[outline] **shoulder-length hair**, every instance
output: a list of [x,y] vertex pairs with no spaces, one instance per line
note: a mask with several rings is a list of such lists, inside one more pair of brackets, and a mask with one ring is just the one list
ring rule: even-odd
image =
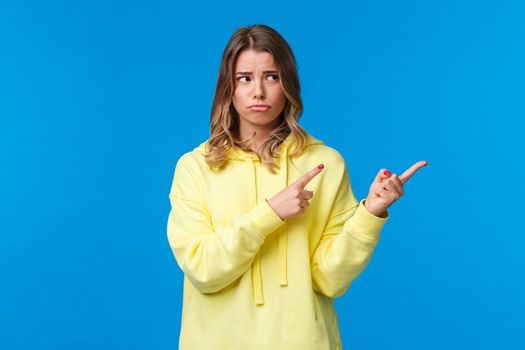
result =
[[210,137],[207,141],[205,158],[208,165],[212,168],[221,168],[228,160],[227,153],[230,148],[235,147],[247,152],[253,152],[247,147],[251,138],[241,141],[239,130],[239,116],[232,102],[235,86],[235,69],[238,56],[242,51],[251,49],[260,52],[266,51],[272,54],[278,68],[279,79],[286,99],[284,109],[278,117],[277,126],[271,131],[267,140],[261,145],[259,153],[262,162],[273,173],[278,166],[275,161],[281,144],[289,134],[293,133],[297,141],[296,149],[289,154],[290,157],[301,154],[307,143],[308,133],[297,123],[303,111],[303,106],[300,94],[300,86],[294,54],[285,39],[274,29],[265,25],[254,25],[238,28],[230,39],[223,53],[211,112],[210,127]]

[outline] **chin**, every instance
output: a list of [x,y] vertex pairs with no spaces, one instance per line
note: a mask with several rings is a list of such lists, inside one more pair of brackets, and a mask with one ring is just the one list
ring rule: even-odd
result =
[[271,118],[273,119],[267,118],[255,118],[254,120],[250,121],[253,124],[260,126],[266,126],[275,123],[277,118]]

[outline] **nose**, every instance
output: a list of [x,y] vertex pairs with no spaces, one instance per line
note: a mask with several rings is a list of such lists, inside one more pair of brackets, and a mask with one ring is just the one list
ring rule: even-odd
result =
[[254,84],[254,90],[253,95],[254,99],[264,99],[264,90],[262,81],[260,79],[256,79],[255,83]]

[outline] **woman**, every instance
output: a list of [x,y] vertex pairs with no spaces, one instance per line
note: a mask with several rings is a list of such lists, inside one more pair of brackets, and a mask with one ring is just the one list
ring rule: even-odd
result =
[[169,198],[172,206],[167,225],[168,240],[176,260],[185,275],[181,332],[179,342],[180,349],[342,349],[333,299],[344,294],[352,282],[366,267],[378,241],[381,229],[389,217],[387,208],[403,194],[403,183],[426,163],[417,162],[400,177],[383,169],[376,176],[366,200],[357,201],[352,191],[345,162],[340,153],[307,133],[297,122],[303,110],[294,55],[285,40],[272,28],[260,24],[238,29],[231,38],[223,54],[211,116],[211,137],[178,159]]

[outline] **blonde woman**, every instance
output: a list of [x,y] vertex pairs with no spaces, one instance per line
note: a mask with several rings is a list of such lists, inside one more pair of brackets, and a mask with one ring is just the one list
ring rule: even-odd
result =
[[366,267],[378,242],[381,229],[389,217],[387,208],[403,195],[403,183],[427,162],[418,162],[400,176],[380,169],[365,200],[357,201],[351,188],[348,170],[340,153],[306,132],[298,123],[303,109],[295,59],[290,47],[278,32],[264,24],[240,28],[234,33],[224,50],[211,114],[210,137],[178,159],[169,196],[171,204],[167,227],[168,241],[177,262],[184,274],[183,306],[179,345],[181,350],[256,349],[342,349],[334,300],[346,292],[353,281]]

